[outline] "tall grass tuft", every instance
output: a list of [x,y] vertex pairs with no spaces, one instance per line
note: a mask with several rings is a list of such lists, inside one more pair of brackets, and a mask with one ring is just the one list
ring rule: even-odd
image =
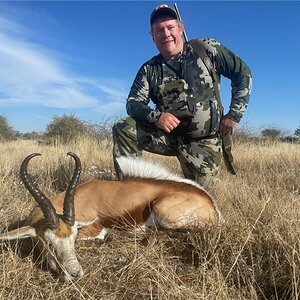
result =
[[[29,242],[20,241],[0,244],[0,299],[180,299],[184,300],[207,299],[260,299],[271,299],[296,300],[300,298],[300,145],[276,142],[260,143],[241,142],[235,145],[234,154],[239,171],[237,176],[232,176],[222,167],[218,180],[210,187],[210,191],[215,197],[224,216],[225,222],[221,228],[208,228],[202,231],[176,232],[163,231],[153,232],[146,236],[138,236],[132,232],[115,230],[104,244],[92,241],[77,241],[76,246],[77,255],[86,273],[83,279],[68,285],[62,283],[39,265]],[[3,232],[8,226],[25,218],[35,203],[19,180],[19,166],[24,157],[33,152],[39,152],[43,156],[32,159],[29,165],[29,170],[41,189],[49,196],[65,189],[73,169],[73,161],[65,154],[71,150],[80,156],[83,166],[81,181],[97,178],[114,178],[110,141],[98,141],[91,138],[80,138],[64,145],[42,145],[32,141],[16,141],[0,144],[0,228]],[[174,172],[180,173],[179,165],[173,157],[167,159],[148,154],[145,157],[159,160]]]

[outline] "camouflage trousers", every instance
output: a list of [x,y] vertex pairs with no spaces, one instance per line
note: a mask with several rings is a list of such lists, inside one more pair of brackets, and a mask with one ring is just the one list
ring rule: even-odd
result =
[[209,182],[218,172],[222,157],[222,143],[220,137],[213,137],[197,139],[192,139],[183,135],[175,135],[171,133],[167,133],[157,128],[139,123],[129,116],[128,118],[120,120],[113,125],[113,143],[114,141],[113,153],[114,163],[117,175],[121,180],[122,174],[116,162],[116,158],[122,156],[141,157],[143,150],[157,154],[169,156],[176,156],[180,163],[185,178],[191,179],[196,181],[202,185]]

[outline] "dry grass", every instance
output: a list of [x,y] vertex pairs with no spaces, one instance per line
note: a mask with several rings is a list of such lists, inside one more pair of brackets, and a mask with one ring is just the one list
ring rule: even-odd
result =
[[[55,279],[50,273],[42,269],[36,260],[30,241],[0,244],[0,299],[182,299],[187,300],[206,299],[300,299],[300,236],[299,232],[300,218],[300,145],[279,143],[259,144],[248,144],[235,145],[235,156],[240,171],[235,178],[221,169],[220,180],[210,187],[210,192],[214,194],[224,215],[225,223],[221,228],[210,228],[202,232],[154,232],[145,237],[136,236],[130,232],[114,231],[104,244],[90,241],[78,241],[76,245],[78,257],[85,271],[84,279],[71,284],[64,284]],[[17,141],[0,145],[0,228],[2,232],[9,225],[25,217],[34,204],[32,199],[21,183],[19,177],[19,166],[24,157],[33,152],[41,152],[43,156],[33,159],[30,163],[30,171],[38,181],[40,187],[50,196],[65,188],[71,173],[73,165],[65,153],[72,150],[80,156],[83,164],[82,180],[97,177],[112,178],[111,144],[104,142],[100,144],[92,140],[84,140],[67,146],[44,146],[28,141]],[[164,159],[158,158],[174,172],[179,172],[178,163],[172,158]]]

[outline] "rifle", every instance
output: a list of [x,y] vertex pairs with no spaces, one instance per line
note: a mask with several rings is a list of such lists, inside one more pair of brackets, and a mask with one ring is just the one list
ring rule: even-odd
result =
[[[178,7],[176,3],[174,3],[174,8],[178,17],[178,19],[181,23],[182,21],[179,11]],[[187,34],[186,33],[184,27],[183,28],[183,34],[185,42],[188,42]]]
[[[213,82],[215,94],[223,117],[223,108],[219,91],[218,85],[219,79],[215,69],[210,59],[206,53],[204,48],[202,46],[197,40],[193,40],[189,41],[186,32],[183,26],[183,35],[185,42],[190,44],[194,50],[197,55],[201,58],[208,70],[211,75]],[[225,135],[221,135],[222,143],[223,157],[226,168],[231,174],[236,175],[237,173],[237,169],[233,162],[233,156],[231,151],[232,149],[232,134],[227,134]],[[177,4],[174,2],[174,8],[176,12],[179,21],[182,23],[182,21]]]

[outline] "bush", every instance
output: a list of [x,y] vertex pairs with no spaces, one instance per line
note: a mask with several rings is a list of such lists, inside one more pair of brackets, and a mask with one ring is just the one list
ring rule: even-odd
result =
[[46,142],[51,144],[54,143],[58,143],[67,144],[75,139],[79,136],[86,135],[88,134],[88,129],[86,124],[73,115],[64,115],[62,116],[54,116],[51,123],[48,124],[46,130],[44,134],[44,138]]
[[34,131],[30,132],[28,132],[21,134],[20,133],[18,134],[20,138],[21,137],[22,139],[29,140],[40,140],[42,137],[41,133]]
[[0,141],[5,141],[15,139],[15,131],[11,125],[9,123],[6,117],[0,115]]
[[87,126],[89,134],[91,137],[96,139],[100,141],[102,140],[106,140],[110,142],[112,142],[112,131],[113,123],[115,123],[111,120],[105,120],[105,121],[97,123],[90,123],[92,122],[87,123]]
[[261,131],[261,134],[263,138],[271,140],[277,140],[284,136],[284,132],[280,128],[274,127],[269,127],[271,128],[266,128]]

